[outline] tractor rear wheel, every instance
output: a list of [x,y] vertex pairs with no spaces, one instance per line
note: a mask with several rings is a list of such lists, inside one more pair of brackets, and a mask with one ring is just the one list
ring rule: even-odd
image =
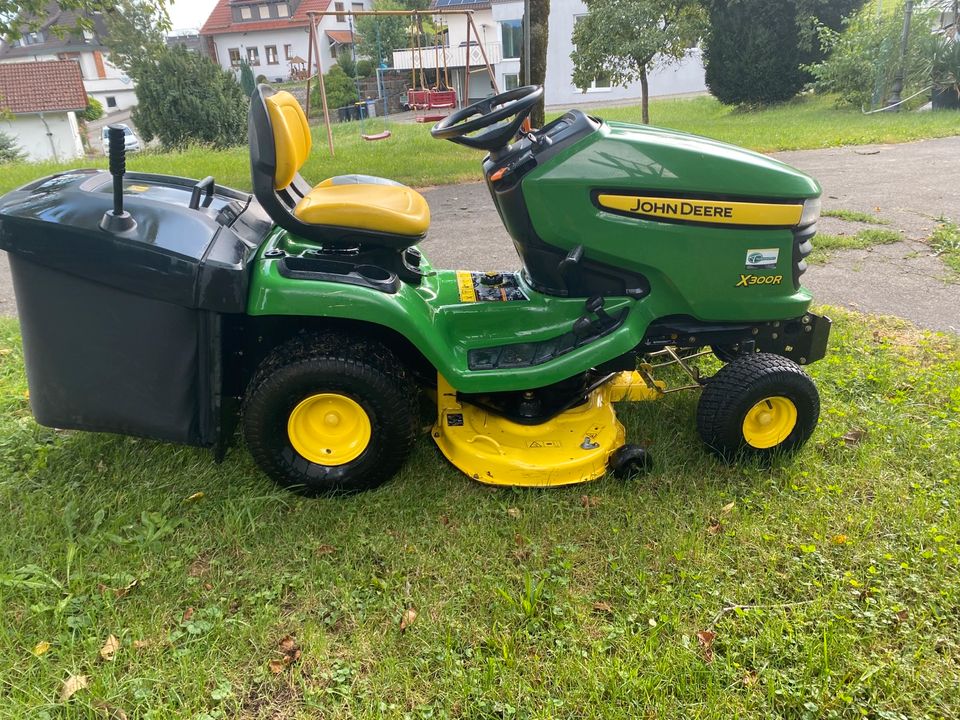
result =
[[711,451],[727,460],[751,456],[766,459],[796,451],[810,438],[817,424],[820,408],[819,394],[814,383],[796,363],[781,356],[765,353],[738,356],[719,370],[705,386],[698,404],[697,429],[702,439]]
[[342,494],[371,489],[388,480],[402,466],[415,440],[417,424],[417,388],[396,356],[379,343],[341,336],[316,334],[300,337],[277,348],[265,359],[249,384],[243,404],[243,426],[247,447],[260,468],[280,485],[305,495]]

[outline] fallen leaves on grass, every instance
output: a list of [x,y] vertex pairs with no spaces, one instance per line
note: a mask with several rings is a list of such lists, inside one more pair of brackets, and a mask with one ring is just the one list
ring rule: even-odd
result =
[[707,532],[712,535],[716,535],[720,533],[723,529],[723,525],[718,519],[714,518],[710,518],[709,523],[707,528]]
[[583,495],[580,499],[581,506],[586,509],[598,507],[600,503],[600,498],[596,496]]
[[903,609],[896,612],[895,615],[896,622],[899,624],[904,622],[908,619],[909,615],[909,611],[907,609]]
[[195,609],[192,607],[188,607],[182,615],[181,622],[185,623],[190,621],[195,613]]
[[405,631],[415,623],[418,617],[418,612],[413,608],[408,608],[403,613],[401,617],[400,626],[401,633]]
[[106,661],[112,661],[120,648],[120,641],[115,635],[111,634],[100,649],[99,654],[102,659]]
[[98,584],[98,590],[102,595],[112,593],[117,599],[121,599],[125,597],[138,585],[138,579],[134,579],[127,585],[120,588],[113,588],[101,583]]
[[278,643],[279,658],[269,661],[268,666],[269,670],[274,674],[279,674],[299,660],[302,654],[302,652],[295,638],[291,635],[286,635]]
[[60,694],[60,702],[68,702],[78,691],[88,688],[89,684],[87,676],[83,675],[70,675],[63,683]]
[[333,546],[328,544],[322,544],[316,548],[316,555],[321,556],[330,555],[335,553],[337,549]]
[[508,508],[506,511],[507,515],[512,518],[517,519],[521,517],[521,511],[517,508]]
[[189,503],[197,502],[205,497],[205,493],[201,491],[192,494],[186,498],[184,502]]
[[610,614],[614,611],[610,603],[603,601],[598,601],[593,603],[593,608],[594,612],[601,614]]
[[32,654],[37,657],[40,657],[48,652],[51,648],[51,644],[46,641],[41,641],[36,644],[32,651]]
[[866,434],[865,430],[855,428],[850,430],[842,436],[843,442],[848,446],[854,446],[860,443]]
[[731,501],[725,505],[721,509],[721,515],[726,515],[733,511],[736,505],[735,501]]
[[716,637],[716,633],[709,630],[704,630],[696,633],[696,635],[705,663],[710,663],[714,660],[713,643]]
[[128,717],[124,710],[118,707],[114,706],[102,701],[94,701],[92,704],[95,709],[110,720],[128,720]]

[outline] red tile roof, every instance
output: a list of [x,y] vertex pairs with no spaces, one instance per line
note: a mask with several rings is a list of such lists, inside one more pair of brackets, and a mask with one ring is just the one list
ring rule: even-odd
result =
[[87,100],[79,64],[74,60],[40,62],[0,64],[0,109],[16,114],[50,112],[78,111],[86,108]]
[[200,35],[214,35],[232,32],[245,32],[282,29],[293,27],[300,27],[309,25],[308,12],[326,12],[331,0],[303,0],[290,18],[255,21],[248,21],[234,22],[232,13],[231,0],[218,0],[217,4],[201,30]]
[[349,30],[325,30],[326,34],[333,42],[344,45],[351,44],[353,43],[353,36]]

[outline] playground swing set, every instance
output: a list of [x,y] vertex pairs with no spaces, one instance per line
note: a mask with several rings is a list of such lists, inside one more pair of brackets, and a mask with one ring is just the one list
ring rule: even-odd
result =
[[[307,83],[306,114],[309,118],[311,99],[311,83],[314,78],[318,79],[330,155],[335,155],[330,118],[323,73],[317,24],[321,15],[348,16],[351,37],[354,36],[353,16],[408,16],[413,18],[410,32],[411,70],[411,88],[406,92],[408,108],[417,111],[416,123],[434,122],[443,119],[460,105],[457,91],[450,83],[447,48],[440,45],[439,32],[449,27],[442,24],[442,15],[464,15],[467,22],[466,34],[464,86],[468,91],[471,74],[471,49],[476,43],[495,93],[499,92],[498,84],[470,11],[453,11],[435,10],[431,12],[438,29],[434,43],[435,67],[435,83],[428,85],[423,54],[426,48],[420,40],[424,35],[422,14],[418,11],[397,11],[308,12],[311,21],[306,75]],[[392,136],[389,126],[389,97],[382,79],[382,54],[379,23],[377,26],[376,44],[378,56],[378,100],[373,104],[382,103],[382,129],[378,132],[366,132],[367,103],[362,100],[357,101],[361,137],[367,141],[385,140]],[[354,77],[358,98],[363,97],[359,79]],[[355,42],[351,47],[353,61],[357,60]],[[316,75],[311,70],[315,59],[317,70]],[[435,113],[445,109],[447,113]],[[443,73],[441,82],[441,60]],[[472,42],[471,35],[477,39]]]

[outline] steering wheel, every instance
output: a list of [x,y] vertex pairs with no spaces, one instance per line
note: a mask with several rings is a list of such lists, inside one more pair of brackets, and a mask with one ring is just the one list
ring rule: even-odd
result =
[[[431,130],[432,137],[439,139],[447,139],[469,147],[490,151],[495,151],[503,148],[509,144],[534,106],[543,97],[543,87],[531,85],[512,89],[455,111],[439,122]],[[467,136],[485,129],[487,130],[471,137]]]

